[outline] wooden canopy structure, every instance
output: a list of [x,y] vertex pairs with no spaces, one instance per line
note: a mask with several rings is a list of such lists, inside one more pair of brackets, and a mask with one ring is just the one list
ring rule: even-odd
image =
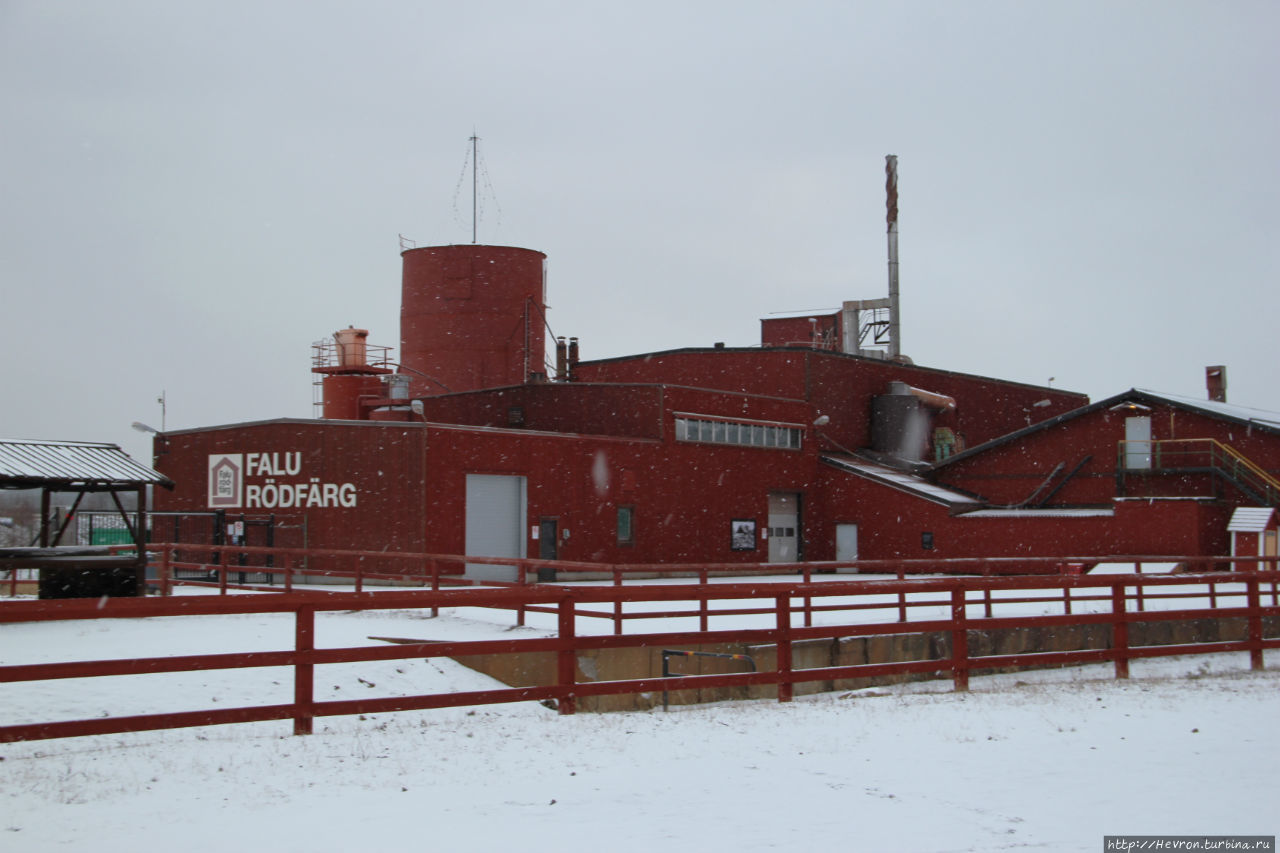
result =
[[[40,570],[40,594],[42,598],[142,594],[146,563],[147,487],[157,485],[173,488],[172,480],[133,459],[115,444],[71,441],[0,439],[0,489],[41,489],[41,519],[38,543],[32,547],[0,549],[0,569],[15,570],[24,568]],[[86,494],[109,493],[134,546],[129,554],[114,554],[110,548],[63,545],[63,538]],[[65,517],[51,519],[51,495],[61,492],[77,495]],[[127,510],[119,495],[133,492],[136,496],[136,512]]]

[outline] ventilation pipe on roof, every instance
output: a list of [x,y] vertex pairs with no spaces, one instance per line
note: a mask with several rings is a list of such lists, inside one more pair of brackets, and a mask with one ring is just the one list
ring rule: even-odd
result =
[[579,362],[579,338],[570,336],[569,340],[568,349],[568,371],[567,375],[570,382],[575,380],[576,369]]
[[898,267],[898,218],[897,155],[886,155],[886,187],[888,267],[889,313],[889,359],[896,359],[901,357],[899,284]]
[[938,413],[956,409],[955,400],[949,396],[919,389],[900,381],[889,382],[887,393],[872,398],[872,450],[891,458],[911,462],[918,462],[924,459],[934,418]]
[[346,329],[340,330],[333,333],[338,364],[340,368],[360,368],[366,366],[367,360],[367,344],[368,330],[355,328],[351,325]]
[[410,396],[410,379],[409,375],[402,373],[383,375],[382,380],[386,387],[386,397],[393,400],[408,400]]
[[562,337],[556,337],[556,380],[562,382],[567,380],[568,347],[566,338]]

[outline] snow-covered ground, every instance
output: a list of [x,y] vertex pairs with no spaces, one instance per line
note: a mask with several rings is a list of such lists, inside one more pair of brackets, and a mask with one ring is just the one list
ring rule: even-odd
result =
[[[1099,850],[1105,834],[1277,834],[1274,770],[1280,755],[1280,667],[1251,673],[1245,654],[1134,661],[1131,681],[1114,681],[1108,666],[974,678],[969,694],[952,693],[946,681],[796,699],[792,704],[758,701],[623,714],[560,716],[536,703],[317,720],[316,735],[295,738],[281,722],[0,745],[0,850],[532,851],[557,849],[746,851],[788,849],[896,851]],[[0,625],[0,659],[8,663],[292,647],[292,617],[255,615]],[[289,701],[291,672],[263,669],[0,685],[3,720],[12,723]],[[351,664],[316,668],[316,697],[353,697],[477,689],[494,683],[446,659]],[[456,610],[434,619],[403,612],[323,614],[316,622],[319,646],[366,645],[368,635],[444,639],[544,633],[540,627],[509,629],[510,614],[479,622]]]

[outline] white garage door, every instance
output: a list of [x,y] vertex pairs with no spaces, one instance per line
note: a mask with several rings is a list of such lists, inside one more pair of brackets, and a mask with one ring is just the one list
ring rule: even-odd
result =
[[[517,476],[468,474],[466,480],[465,548],[467,556],[506,557],[526,557],[524,531],[526,515],[526,478]],[[465,577],[476,580],[516,581],[518,570],[516,566],[480,564],[467,564]]]

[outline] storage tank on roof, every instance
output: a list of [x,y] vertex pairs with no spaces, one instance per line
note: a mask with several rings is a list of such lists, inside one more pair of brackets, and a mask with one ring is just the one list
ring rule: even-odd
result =
[[545,371],[545,319],[544,253],[524,248],[468,244],[408,249],[402,252],[401,366],[411,376],[411,396],[423,396],[526,383],[532,374]]
[[[349,327],[332,333],[332,342],[320,341],[313,345],[314,349],[312,372],[322,375],[322,417],[326,419],[358,419],[362,417],[361,400],[384,397],[382,378],[391,373],[390,368],[368,364],[368,330]],[[386,347],[374,347],[381,355],[384,364]]]

